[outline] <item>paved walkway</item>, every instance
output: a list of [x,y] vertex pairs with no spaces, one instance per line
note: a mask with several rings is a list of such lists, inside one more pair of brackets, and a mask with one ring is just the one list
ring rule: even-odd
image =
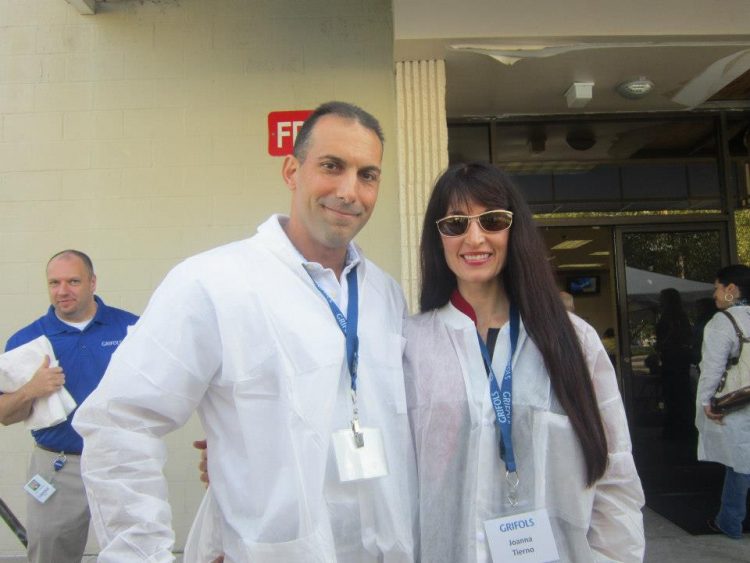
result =
[[750,563],[750,535],[746,534],[742,540],[733,540],[722,535],[710,535],[692,536],[656,513],[645,507],[644,512],[644,522],[646,534],[646,563],[663,563],[667,562],[686,563],[732,563],[737,562]]

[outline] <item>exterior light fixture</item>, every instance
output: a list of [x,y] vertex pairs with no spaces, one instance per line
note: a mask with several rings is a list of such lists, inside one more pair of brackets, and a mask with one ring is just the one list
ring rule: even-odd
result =
[[566,141],[569,146],[575,150],[580,151],[585,151],[590,149],[596,144],[596,138],[592,130],[584,129],[573,129],[566,134]]
[[573,82],[565,93],[566,102],[569,108],[581,108],[587,105],[591,101],[594,82]]
[[533,131],[530,136],[528,142],[529,149],[532,154],[540,154],[544,152],[546,148],[546,144],[547,138],[545,133],[542,129],[542,131]]
[[616,87],[616,91],[623,97],[627,99],[640,99],[648,95],[652,90],[654,86],[654,83],[645,77],[639,77],[639,78],[622,82]]

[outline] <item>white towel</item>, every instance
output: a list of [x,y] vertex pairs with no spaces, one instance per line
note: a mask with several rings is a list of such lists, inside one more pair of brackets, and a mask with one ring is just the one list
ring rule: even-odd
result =
[[[58,366],[52,346],[46,336],[41,336],[26,344],[0,355],[0,392],[14,392],[31,379],[44,360],[45,355],[50,357],[50,367]],[[48,396],[36,399],[33,404],[31,414],[25,421],[25,426],[30,430],[36,430],[53,426],[65,421],[68,414],[74,410],[77,405],[75,401],[63,386],[60,390]]]

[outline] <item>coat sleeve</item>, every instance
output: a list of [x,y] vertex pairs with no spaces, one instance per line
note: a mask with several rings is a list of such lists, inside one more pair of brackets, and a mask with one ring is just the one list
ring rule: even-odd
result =
[[101,548],[99,562],[144,561],[155,562],[172,561],[174,535],[163,467],[166,461],[166,447],[162,439],[165,434],[184,424],[198,405],[220,364],[220,342],[212,303],[198,283],[182,272],[183,268],[179,266],[168,275],[154,294],[143,316],[114,354],[101,383],[82,405],[74,417],[74,427],[83,437],[82,473],[91,510],[92,519]]
[[580,338],[594,386],[607,440],[608,452],[608,462],[606,472],[594,485],[594,496],[590,526],[587,536],[591,547],[600,560],[630,562],[643,561],[645,546],[642,510],[644,496],[631,451],[631,444],[626,416],[613,367],[597,334],[587,325]]

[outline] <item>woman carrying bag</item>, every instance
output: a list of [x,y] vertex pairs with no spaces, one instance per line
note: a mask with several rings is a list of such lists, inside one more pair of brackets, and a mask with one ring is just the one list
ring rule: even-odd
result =
[[718,515],[708,521],[709,528],[735,539],[741,539],[746,512],[748,489],[750,485],[750,402],[724,411],[716,406],[715,397],[728,391],[720,387],[729,360],[740,355],[741,345],[737,330],[746,337],[750,334],[750,307],[747,302],[750,295],[750,267],[743,265],[730,265],[718,271],[715,282],[714,300],[719,310],[706,325],[704,331],[697,396],[696,425],[699,431],[698,460],[718,462],[726,466],[721,505]]

